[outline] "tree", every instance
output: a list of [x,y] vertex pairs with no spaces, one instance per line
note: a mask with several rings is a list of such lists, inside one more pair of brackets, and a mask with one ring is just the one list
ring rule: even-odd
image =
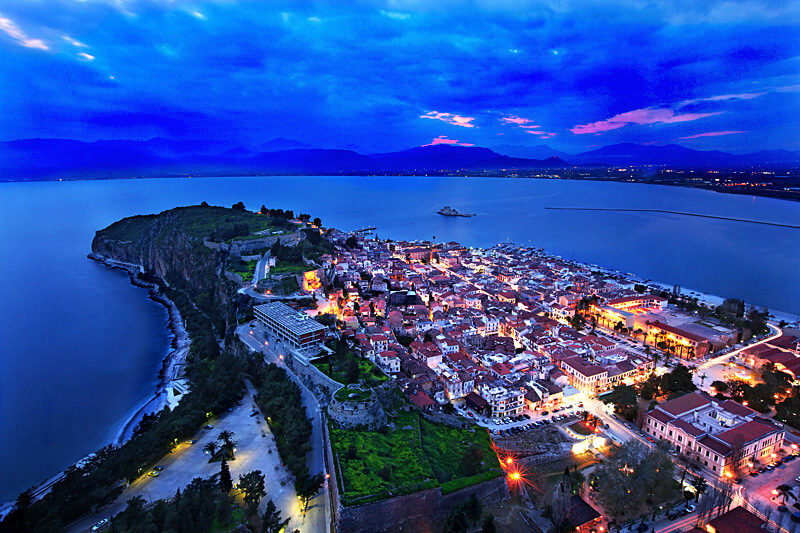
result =
[[224,452],[223,455],[231,458],[232,460],[234,457],[234,452],[237,442],[233,440],[234,432],[227,430],[222,430],[216,440],[222,442],[221,449]]
[[345,243],[348,248],[353,249],[351,248],[356,248],[358,244],[357,239],[355,235],[351,235],[346,239]]
[[480,472],[484,456],[483,450],[478,444],[473,444],[466,449],[459,463],[459,474],[464,477],[472,476]]
[[281,511],[277,509],[272,500],[268,500],[265,512],[262,518],[263,527],[265,533],[282,533],[290,520],[290,518],[281,521]]
[[481,533],[496,533],[496,527],[494,521],[494,516],[490,514],[483,520],[481,529]]
[[613,389],[612,393],[606,396],[604,402],[614,404],[614,412],[632,421],[636,415],[638,406],[636,388],[626,385],[619,385]]
[[351,358],[349,362],[345,377],[345,381],[349,384],[355,383],[359,381],[360,374],[360,370],[358,362],[355,358]]
[[298,496],[301,500],[303,507],[303,513],[307,511],[310,500],[318,493],[324,481],[324,478],[322,474],[318,474],[310,477],[305,477],[296,485],[296,489]]
[[792,487],[786,484],[782,484],[776,487],[776,489],[780,496],[783,503],[785,503],[787,496],[794,500],[797,500],[797,497],[793,494]]
[[203,447],[203,451],[205,451],[210,457],[209,462],[213,461],[213,460],[217,453],[219,447],[216,441],[210,441]]
[[319,217],[315,217],[313,221],[313,225],[318,226],[316,227],[321,227],[322,225],[321,219]]
[[228,493],[232,490],[233,484],[232,479],[227,461],[223,457],[220,467],[219,483],[220,489],[223,493]]
[[699,501],[699,496],[706,491],[707,487],[707,482],[705,478],[701,475],[693,477],[691,484],[695,490],[695,502]]
[[245,206],[243,202],[240,201],[232,205],[232,209],[237,210],[245,210]]
[[717,380],[716,380],[711,383],[711,387],[715,390],[720,393],[724,393],[728,391],[729,389],[729,383]]
[[266,495],[265,486],[265,478],[263,474],[260,470],[256,470],[240,476],[238,487],[244,494],[244,500],[253,513],[261,499]]
[[464,508],[466,517],[472,521],[475,526],[482,513],[483,508],[481,503],[478,499],[476,495],[472,493],[466,503]]

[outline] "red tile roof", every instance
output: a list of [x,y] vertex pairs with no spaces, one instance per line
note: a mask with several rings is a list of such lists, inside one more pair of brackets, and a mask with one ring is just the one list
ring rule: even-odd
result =
[[658,407],[674,416],[679,416],[684,413],[691,411],[700,407],[711,403],[712,399],[702,393],[694,392],[663,403],[658,406]]
[[776,430],[776,428],[754,420],[740,425],[716,435],[716,438],[721,440],[731,446],[743,445],[760,439],[772,432]]

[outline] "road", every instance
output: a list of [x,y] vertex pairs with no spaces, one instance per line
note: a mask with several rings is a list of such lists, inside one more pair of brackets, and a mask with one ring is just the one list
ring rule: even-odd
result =
[[710,392],[710,386],[713,381],[722,379],[728,376],[725,372],[727,362],[733,357],[737,356],[745,350],[765,343],[780,337],[783,333],[782,329],[767,322],[767,324],[771,331],[770,335],[754,343],[743,346],[734,350],[710,359],[697,366],[693,380],[700,389]]
[[[307,415],[311,417],[312,423],[312,434],[311,438],[312,448],[308,458],[309,474],[326,473],[324,459],[325,448],[322,433],[321,407],[317,399],[284,363],[282,353],[285,349],[281,342],[270,338],[257,327],[251,328],[249,324],[245,324],[237,328],[237,335],[246,345],[255,351],[263,354],[265,362],[276,364],[286,369],[289,376],[300,388]],[[329,531],[331,514],[327,480],[319,493],[311,501],[307,512],[300,522],[290,521],[290,529],[298,528],[303,532],[316,532]]]
[[267,495],[262,501],[258,511],[263,512],[270,498],[282,512],[284,517],[291,517],[290,527],[302,530],[302,514],[289,472],[281,463],[270,429],[261,416],[250,417],[255,405],[252,395],[252,390],[248,389],[241,404],[231,412],[209,420],[214,429],[201,429],[192,438],[196,443],[183,442],[156,464],[164,468],[157,478],[148,476],[147,471],[130,485],[117,500],[97,513],[72,524],[67,530],[76,532],[87,531],[100,520],[115,515],[126,508],[128,499],[139,495],[149,502],[172,498],[178,489],[182,489],[196,477],[209,478],[220,471],[220,462],[209,463],[203,448],[206,443],[216,440],[221,430],[231,430],[237,443],[235,459],[229,462],[230,472],[235,484],[241,474],[260,469],[265,474]]
[[266,278],[269,272],[269,268],[268,264],[271,253],[268,250],[264,255],[261,260],[258,261],[254,274],[253,284],[254,286],[262,279]]

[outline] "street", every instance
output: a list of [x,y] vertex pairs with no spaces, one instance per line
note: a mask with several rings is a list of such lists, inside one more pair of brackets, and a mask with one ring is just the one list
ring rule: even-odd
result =
[[289,472],[281,463],[270,429],[262,416],[250,417],[255,405],[252,395],[252,390],[248,388],[241,405],[234,408],[232,412],[210,419],[209,424],[213,425],[213,429],[200,429],[191,439],[196,441],[193,445],[186,441],[181,443],[169,454],[156,464],[164,468],[157,477],[148,476],[146,471],[126,489],[116,501],[97,513],[72,524],[67,530],[77,532],[87,531],[100,520],[115,515],[125,509],[128,500],[135,496],[141,496],[148,502],[172,498],[177,490],[181,490],[196,477],[208,478],[220,472],[220,462],[208,463],[208,455],[202,450],[205,444],[215,440],[222,430],[231,430],[237,443],[235,459],[229,462],[230,472],[235,485],[241,474],[260,469],[265,476],[267,494],[259,507],[259,512],[263,512],[270,498],[282,512],[284,518],[291,516],[290,526],[305,531],[318,531],[302,527],[302,515]]
[[[324,456],[324,446],[322,434],[322,422],[320,405],[316,398],[296,377],[283,361],[281,341],[271,340],[258,328],[251,328],[249,324],[245,324],[237,328],[237,335],[246,345],[255,351],[263,354],[266,362],[275,364],[287,370],[287,374],[300,388],[307,414],[312,420],[312,434],[311,438],[312,448],[308,458],[308,465],[310,474],[325,473]],[[301,517],[299,522],[292,519],[290,527],[299,529],[303,532],[320,532],[329,530],[331,513],[329,506],[327,479],[321,490],[311,501],[305,517]]]

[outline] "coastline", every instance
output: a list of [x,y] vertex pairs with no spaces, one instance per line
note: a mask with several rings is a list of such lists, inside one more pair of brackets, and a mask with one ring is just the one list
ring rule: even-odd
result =
[[136,426],[140,422],[144,415],[159,411],[168,405],[168,388],[174,381],[179,379],[188,354],[190,339],[183,325],[183,321],[177,306],[159,290],[157,285],[143,281],[137,275],[144,272],[141,265],[119,262],[93,252],[86,257],[109,267],[122,270],[128,273],[132,285],[148,290],[148,298],[162,305],[167,310],[168,318],[168,327],[170,334],[170,350],[165,356],[158,376],[159,380],[153,396],[136,406],[110,441],[115,446],[122,444],[131,437]]
[[[130,284],[148,290],[148,297],[166,308],[168,317],[167,324],[170,334],[170,348],[164,357],[158,376],[159,380],[152,396],[134,407],[120,420],[121,424],[115,426],[106,443],[117,447],[130,439],[134,430],[145,414],[156,412],[168,405],[168,387],[180,377],[189,351],[190,339],[183,325],[183,321],[177,306],[159,290],[155,284],[144,282],[137,275],[143,272],[143,266],[119,262],[92,252],[87,257],[108,267],[122,270],[128,273]],[[70,466],[32,487],[34,499],[38,499],[45,495],[53,485],[64,477],[66,471],[73,466],[80,466],[93,456],[93,451]],[[0,520],[13,508],[14,501],[0,502]]]

